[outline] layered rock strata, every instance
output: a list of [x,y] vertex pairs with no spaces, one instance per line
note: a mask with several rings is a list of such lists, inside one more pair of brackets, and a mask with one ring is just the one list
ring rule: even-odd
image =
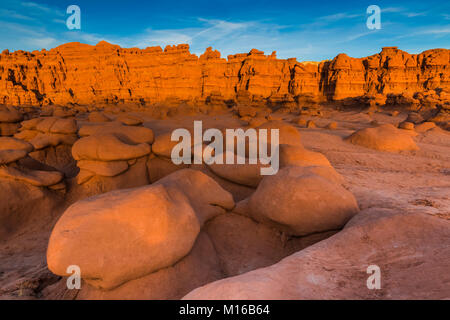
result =
[[30,52],[18,51],[11,53],[6,50],[0,55],[0,103],[12,105],[28,105],[114,103],[123,103],[153,104],[163,102],[200,101],[217,106],[232,100],[239,103],[264,101],[268,104],[289,107],[298,103],[306,103],[322,100],[337,100],[365,96],[368,103],[423,104],[448,104],[450,85],[450,49],[427,50],[419,54],[410,54],[395,47],[383,48],[381,52],[365,58],[353,58],[341,53],[332,60],[314,63],[308,62],[301,63],[293,59],[277,59],[275,51],[269,56],[254,48],[249,53],[230,55],[225,60],[218,51],[209,48],[200,57],[190,53],[188,45],[167,46],[163,51],[161,47],[135,48],[123,48],[103,41],[94,46],[78,43],[68,43],[48,51],[44,50]]

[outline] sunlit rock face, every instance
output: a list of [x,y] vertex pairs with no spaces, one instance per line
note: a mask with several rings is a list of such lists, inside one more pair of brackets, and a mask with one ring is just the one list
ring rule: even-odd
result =
[[68,43],[48,51],[44,50],[31,52],[17,51],[13,53],[6,51],[0,55],[0,103],[15,105],[39,105],[77,103],[81,104],[130,102],[150,104],[171,101],[211,101],[219,103],[216,98],[218,92],[223,101],[232,99],[239,101],[246,97],[250,101],[257,102],[267,98],[271,102],[293,103],[292,97],[307,97],[314,101],[327,100],[339,100],[353,97],[398,94],[414,94],[431,90],[448,88],[450,81],[450,49],[432,49],[419,54],[410,54],[395,47],[382,48],[381,53],[363,58],[352,58],[342,53],[332,60],[300,63],[295,59],[277,59],[275,51],[270,55],[255,49],[247,53],[231,55],[224,59],[217,50],[209,48],[200,57],[190,53],[188,45],[167,46],[163,51],[160,47],[149,47],[145,49],[132,48],[126,49],[103,41],[94,46],[78,43]]

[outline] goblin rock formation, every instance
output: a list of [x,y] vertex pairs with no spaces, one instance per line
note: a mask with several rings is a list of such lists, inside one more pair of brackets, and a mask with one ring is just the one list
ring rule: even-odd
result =
[[[14,105],[40,105],[76,103],[80,104],[129,102],[147,104],[173,100],[206,101],[213,105],[232,99],[239,101],[266,99],[269,104],[283,103],[288,106],[296,101],[338,100],[363,96],[376,97],[383,94],[382,101],[390,94],[394,94],[389,99],[396,103],[416,102],[425,97],[416,95],[429,90],[448,89],[450,85],[450,49],[429,50],[419,54],[410,54],[393,47],[383,48],[382,52],[365,58],[352,58],[342,53],[330,61],[298,63],[295,58],[285,60],[276,58],[275,52],[267,56],[261,51],[254,49],[248,53],[232,55],[222,59],[220,53],[209,48],[199,57],[190,53],[188,45],[167,46],[163,51],[160,46],[143,49],[133,48],[126,49],[103,41],[94,46],[77,43],[69,43],[50,50],[28,52],[18,51],[11,53],[6,50],[0,55],[0,103]],[[407,92],[407,96],[396,97]]]

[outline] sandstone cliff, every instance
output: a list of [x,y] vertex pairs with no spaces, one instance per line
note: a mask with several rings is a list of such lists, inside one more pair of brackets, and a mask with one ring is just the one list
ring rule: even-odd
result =
[[266,99],[270,101],[295,101],[292,99],[335,100],[365,96],[373,97],[394,94],[410,95],[410,99],[416,99],[418,94],[431,90],[447,95],[450,90],[450,49],[429,50],[417,55],[407,53],[394,47],[383,48],[382,52],[365,58],[352,58],[342,53],[330,61],[298,63],[296,59],[278,60],[274,51],[270,56],[254,49],[248,53],[231,55],[225,60],[220,53],[209,48],[199,57],[190,53],[188,45],[167,46],[163,51],[160,47],[150,47],[142,50],[137,48],[123,48],[103,41],[94,46],[77,43],[69,43],[48,51],[44,50],[31,52],[18,51],[11,53],[6,50],[0,55],[0,104],[19,105],[38,105],[75,103],[82,104],[105,103],[133,103],[150,104],[171,100],[206,101],[212,97],[219,96],[225,100]]

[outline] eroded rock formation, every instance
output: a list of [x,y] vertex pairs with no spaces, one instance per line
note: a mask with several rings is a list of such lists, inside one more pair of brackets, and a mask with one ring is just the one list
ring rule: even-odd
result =
[[[381,53],[363,58],[352,58],[342,53],[332,60],[300,63],[293,59],[277,59],[275,51],[269,56],[254,48],[249,53],[230,55],[227,59],[221,58],[220,52],[209,48],[199,57],[190,53],[188,45],[167,46],[163,51],[160,47],[149,47],[143,50],[136,48],[123,48],[103,41],[94,46],[77,43],[68,43],[48,51],[44,50],[30,52],[18,51],[11,53],[5,50],[0,56],[0,103],[14,105],[26,105],[116,103],[154,104],[159,102],[202,101],[216,106],[231,99],[238,103],[266,101],[269,105],[291,106],[296,103],[326,100],[337,100],[365,96],[368,103],[422,104],[426,101],[431,104],[448,101],[450,82],[450,49],[432,49],[419,54],[410,54],[395,47],[383,48]],[[432,89],[433,94],[426,94]]]

